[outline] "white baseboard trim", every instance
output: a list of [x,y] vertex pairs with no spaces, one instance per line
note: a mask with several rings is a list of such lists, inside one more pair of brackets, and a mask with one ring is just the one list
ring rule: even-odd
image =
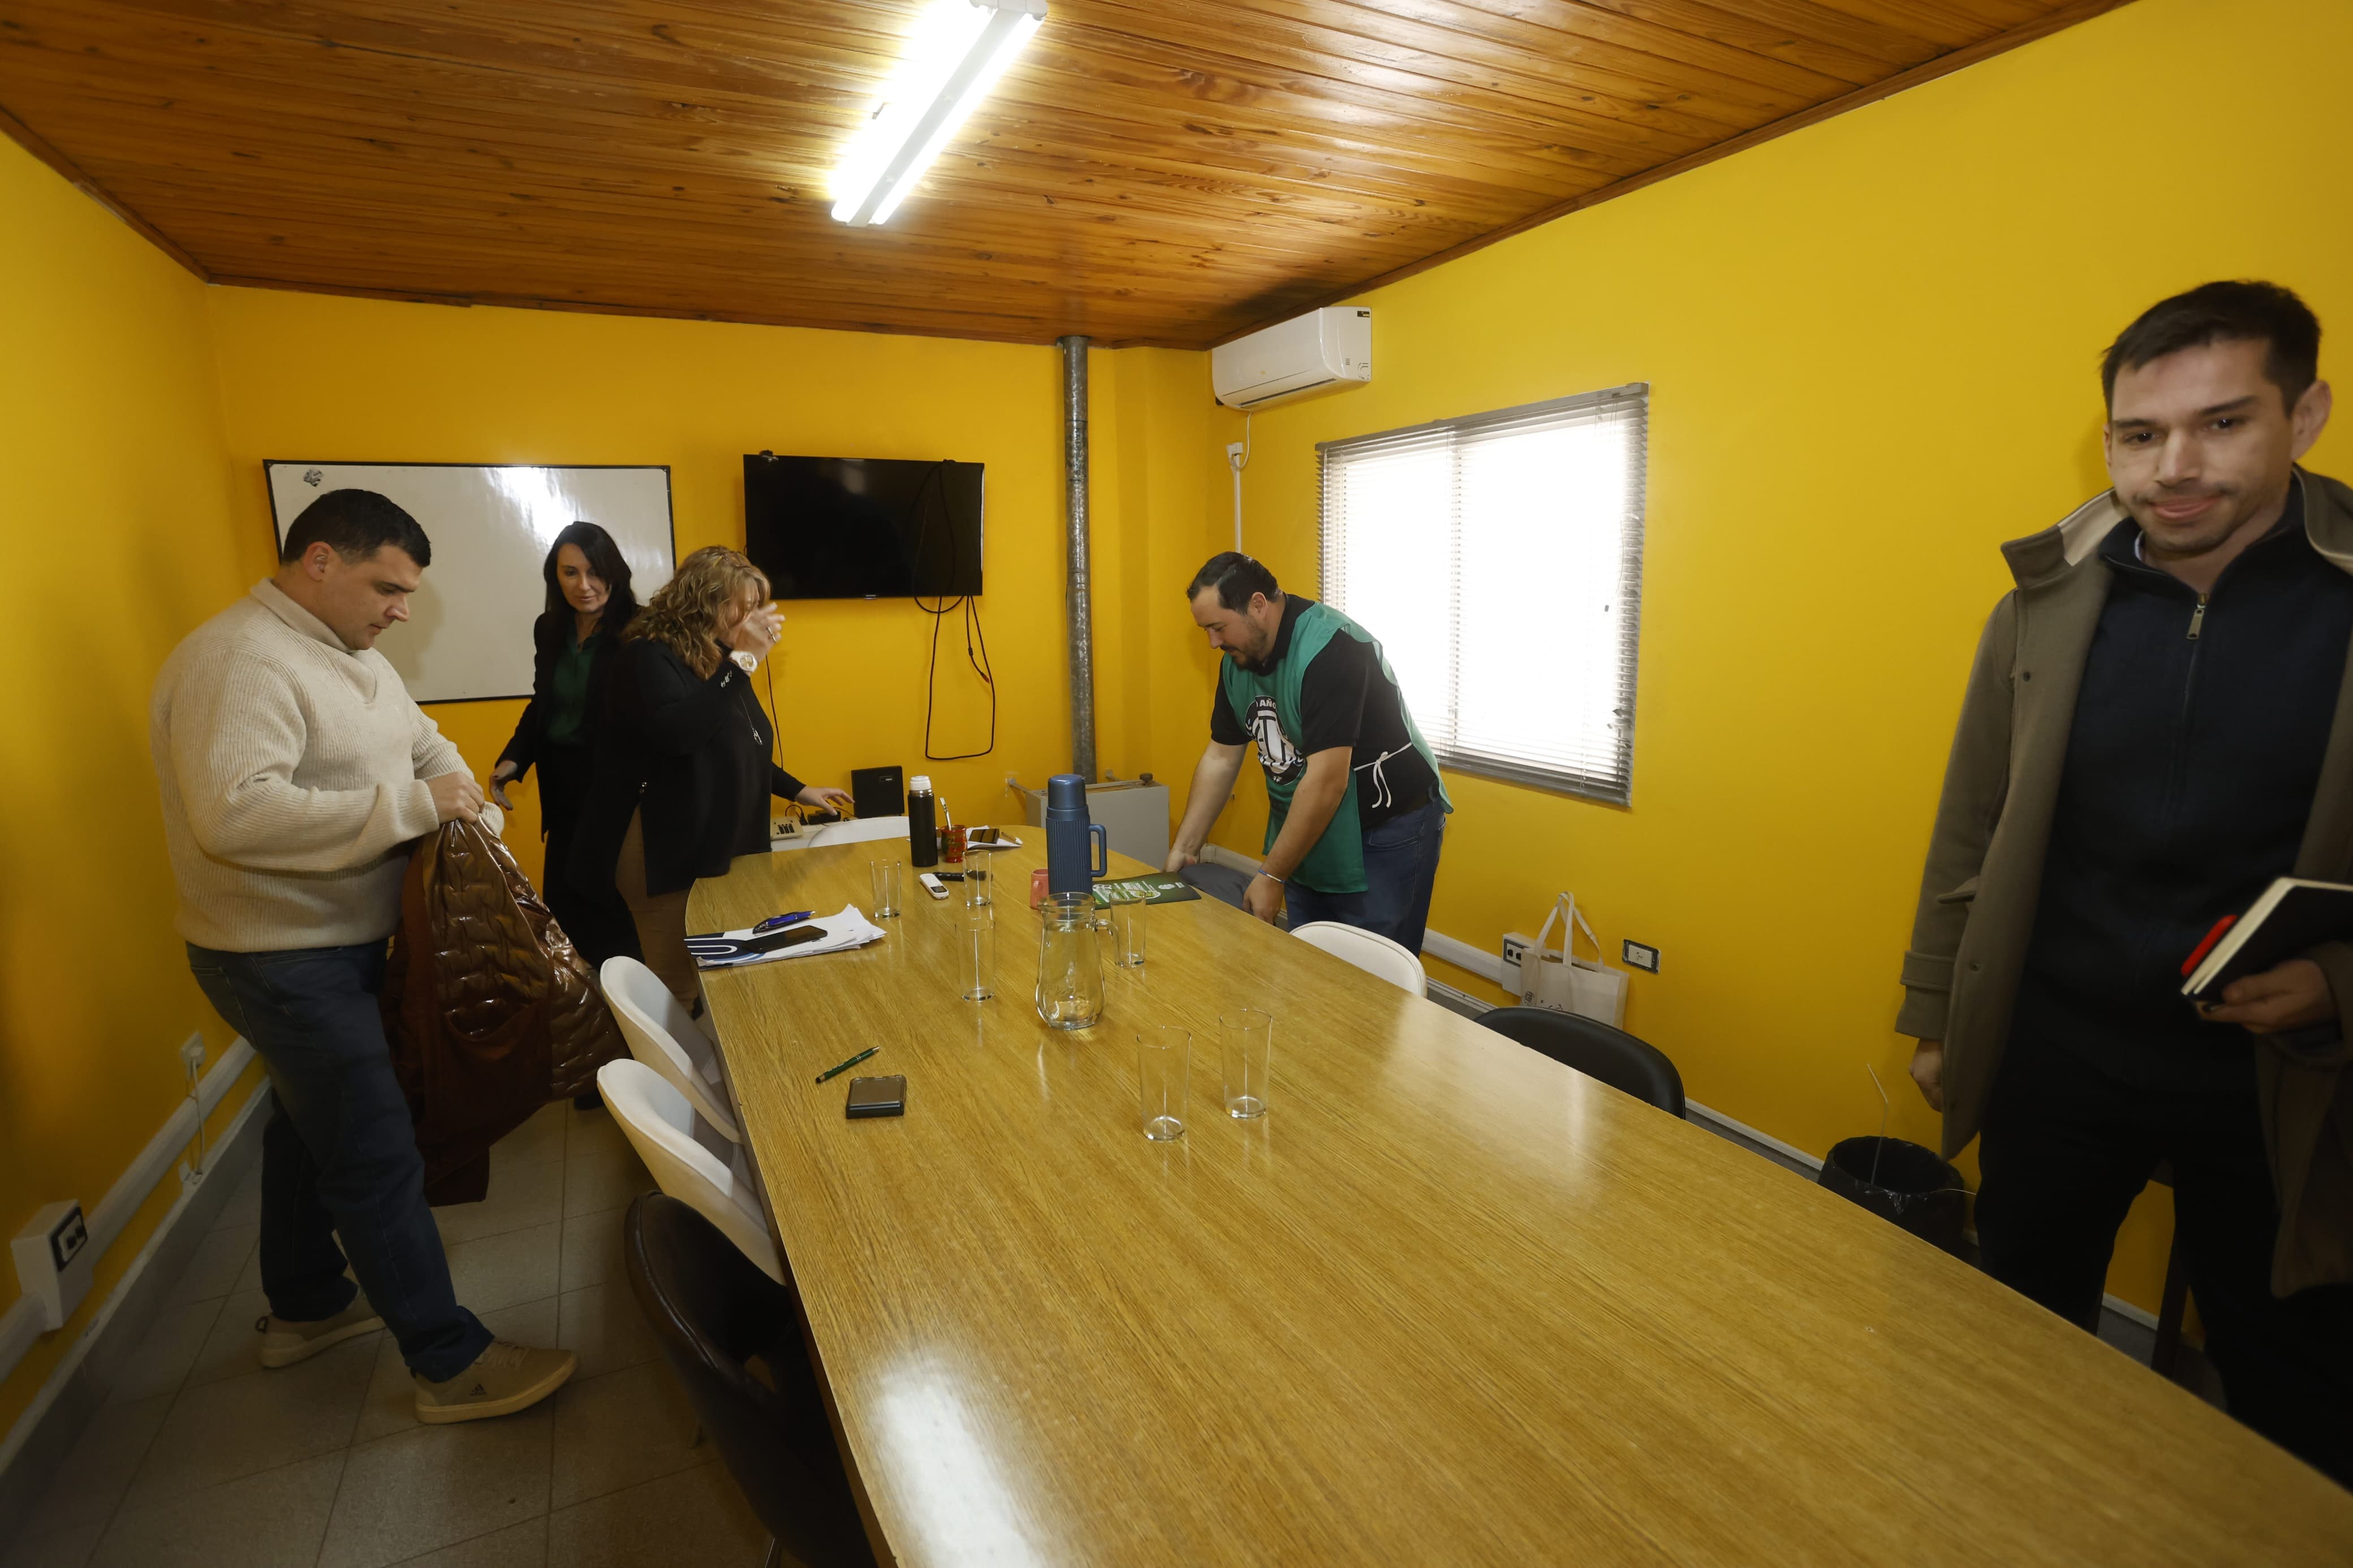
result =
[[[201,1079],[195,1102],[184,1099],[143,1150],[87,1215],[94,1262],[103,1258],[155,1188],[195,1140],[200,1118],[210,1117],[255,1056],[254,1048],[240,1037],[225,1049]],[[43,1332],[37,1304],[21,1296],[0,1318],[0,1380],[8,1377]],[[0,1447],[0,1471],[5,1471],[14,1454],[16,1432]],[[84,1337],[95,1331],[106,1313],[102,1310]],[[172,1224],[179,1205],[157,1230]],[[252,1114],[250,1100],[238,1118]],[[26,1417],[37,1414],[39,1400]],[[18,1432],[26,1429],[26,1421],[19,1420]]]
[[1425,985],[1428,997],[1459,1014],[1472,1017],[1493,1008],[1493,1005],[1440,981],[1425,977]]
[[1255,873],[1261,863],[1258,858],[1249,857],[1211,842],[1203,846],[1199,858],[1202,861],[1247,873]]
[[116,1381],[150,1331],[168,1293],[220,1215],[236,1183],[259,1163],[263,1112],[272,1103],[270,1086],[258,1084],[207,1153],[206,1173],[193,1173],[184,1165],[174,1202],[93,1316],[0,1444],[0,1542],[16,1537],[37,1510],[58,1466],[110,1397]]
[[1736,1134],[1741,1138],[1764,1146],[1818,1173],[1823,1165],[1823,1159],[1703,1105],[1686,1099],[1686,1116],[1699,1118]]
[[1432,930],[1424,932],[1422,952],[1499,985],[1504,984],[1503,961],[1500,952],[1486,952],[1468,943]]

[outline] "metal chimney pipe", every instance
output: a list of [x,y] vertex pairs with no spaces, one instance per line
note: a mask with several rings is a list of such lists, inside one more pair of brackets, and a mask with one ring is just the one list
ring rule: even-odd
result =
[[1092,783],[1097,777],[1092,651],[1089,510],[1088,363],[1089,337],[1071,333],[1057,339],[1063,360],[1064,424],[1067,510],[1068,595],[1073,759],[1072,771]]

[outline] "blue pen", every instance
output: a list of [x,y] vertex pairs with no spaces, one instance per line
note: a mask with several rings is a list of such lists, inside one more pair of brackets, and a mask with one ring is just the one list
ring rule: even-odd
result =
[[771,917],[760,922],[752,929],[754,935],[765,934],[811,918],[813,911],[800,910]]

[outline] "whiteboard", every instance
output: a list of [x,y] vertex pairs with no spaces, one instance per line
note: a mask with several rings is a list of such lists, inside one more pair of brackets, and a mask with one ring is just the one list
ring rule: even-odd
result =
[[633,591],[641,605],[671,576],[675,559],[668,467],[377,464],[268,460],[264,465],[280,547],[293,521],[319,494],[351,487],[382,493],[415,517],[431,542],[432,562],[409,605],[410,620],[384,633],[377,643],[418,703],[527,697],[533,679],[533,624],[546,604],[543,563],[557,532],[575,521],[596,521],[611,534],[632,570]]

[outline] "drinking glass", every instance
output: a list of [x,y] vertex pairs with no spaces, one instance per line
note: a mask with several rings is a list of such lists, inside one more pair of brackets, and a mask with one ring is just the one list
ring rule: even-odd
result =
[[1229,1115],[1236,1119],[1250,1119],[1265,1114],[1268,1093],[1273,1018],[1264,1012],[1246,1008],[1220,1016],[1223,1088],[1224,1104]]
[[877,919],[894,917],[902,912],[901,894],[902,863],[896,859],[870,860],[870,873],[871,888],[871,915]]
[[992,900],[987,857],[967,855],[965,862],[962,885],[963,903],[966,909],[981,909],[990,907]]
[[965,1000],[979,1001],[992,997],[996,969],[997,936],[994,910],[986,904],[962,910],[958,925],[960,995]]
[[1147,900],[1140,900],[1117,904],[1112,907],[1114,963],[1123,968],[1140,968],[1145,961]]
[[1171,1141],[1184,1136],[1184,1115],[1189,1064],[1191,1033],[1180,1027],[1164,1026],[1140,1031],[1137,1037],[1142,1131],[1152,1141]]

